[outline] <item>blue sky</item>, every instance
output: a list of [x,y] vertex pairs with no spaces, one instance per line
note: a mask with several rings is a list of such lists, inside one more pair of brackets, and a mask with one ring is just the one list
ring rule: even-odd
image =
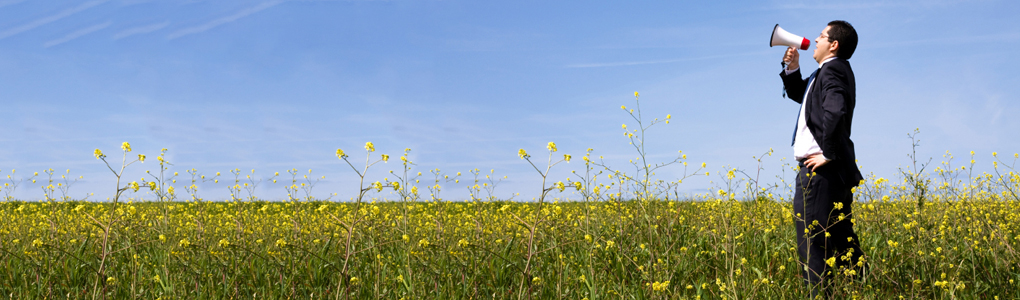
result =
[[[666,161],[682,149],[692,164],[707,163],[713,175],[683,182],[680,191],[699,192],[715,186],[724,167],[755,168],[753,157],[775,148],[763,167],[772,176],[792,154],[789,143],[798,105],[781,97],[780,62],[784,49],[765,45],[774,24],[813,39],[831,19],[851,21],[860,35],[860,45],[851,61],[858,82],[853,137],[862,171],[890,178],[910,162],[908,132],[921,128],[919,156],[940,161],[946,150],[955,154],[959,164],[974,150],[981,171],[990,170],[992,151],[1009,154],[1020,151],[1017,132],[1020,31],[1016,1],[855,1],[837,4],[818,1],[648,1],[644,2],[570,1],[76,1],[0,0],[0,92],[5,130],[0,139],[0,172],[20,177],[49,168],[83,177],[70,191],[76,198],[92,191],[98,200],[112,195],[114,177],[91,155],[94,148],[116,157],[121,141],[153,159],[163,147],[177,172],[195,168],[206,175],[238,168],[262,178],[293,168],[326,177],[314,191],[319,197],[336,191],[343,200],[355,195],[356,175],[333,155],[338,147],[361,159],[364,142],[373,141],[378,151],[396,157],[408,147],[418,172],[438,168],[451,174],[477,168],[508,177],[495,192],[503,198],[518,192],[525,201],[537,194],[541,178],[515,154],[521,147],[540,158],[548,141],[556,141],[560,153],[580,157],[588,147],[621,170],[634,155],[619,125],[632,122],[619,105],[634,106],[633,92],[639,91],[646,116],[672,115],[672,122],[649,131],[649,155]],[[227,197],[226,184],[201,184],[200,194],[212,200]],[[556,167],[550,179],[561,180],[584,166],[577,162]],[[392,161],[369,171],[369,181],[379,180],[400,166]],[[25,184],[15,193],[20,199],[40,199],[39,184]],[[151,162],[130,166],[126,178],[136,180],[157,166]],[[269,199],[284,197],[282,185],[262,184],[258,194]],[[463,185],[449,185],[443,195],[450,200],[468,197]],[[658,172],[661,179],[674,180],[683,170],[675,168]],[[802,65],[812,70],[810,52],[802,52]]]

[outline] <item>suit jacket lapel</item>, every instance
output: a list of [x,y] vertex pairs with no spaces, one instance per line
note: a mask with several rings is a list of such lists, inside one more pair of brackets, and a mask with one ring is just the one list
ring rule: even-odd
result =
[[812,124],[811,120],[813,120],[812,116],[815,114],[813,109],[815,105],[818,101],[814,99],[820,99],[819,90],[819,86],[818,82],[821,74],[821,68],[818,68],[809,78],[807,95],[808,97],[804,100],[805,102],[804,106],[805,112],[805,120],[808,124]]

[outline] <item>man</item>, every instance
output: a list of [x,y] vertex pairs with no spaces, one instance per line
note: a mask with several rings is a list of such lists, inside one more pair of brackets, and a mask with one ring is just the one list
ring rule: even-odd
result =
[[788,67],[780,74],[789,97],[801,105],[793,140],[794,156],[799,162],[800,169],[797,176],[794,203],[798,250],[802,267],[802,274],[813,298],[827,295],[826,280],[837,274],[851,275],[863,272],[863,252],[860,248],[858,238],[853,229],[853,215],[851,209],[853,198],[851,188],[857,186],[863,178],[856,164],[854,145],[850,138],[853,113],[855,105],[855,78],[848,60],[853,54],[858,40],[856,31],[848,22],[836,20],[829,23],[815,40],[816,46],[813,57],[820,67],[804,81],[799,70],[799,54],[795,48],[789,48],[783,58]]

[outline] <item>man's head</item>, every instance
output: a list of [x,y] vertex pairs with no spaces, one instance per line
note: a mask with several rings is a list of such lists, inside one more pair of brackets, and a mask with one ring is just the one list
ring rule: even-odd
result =
[[815,40],[817,46],[812,57],[819,63],[830,57],[838,57],[844,59],[850,59],[854,52],[858,43],[858,39],[856,31],[847,21],[837,20],[828,23],[828,25]]

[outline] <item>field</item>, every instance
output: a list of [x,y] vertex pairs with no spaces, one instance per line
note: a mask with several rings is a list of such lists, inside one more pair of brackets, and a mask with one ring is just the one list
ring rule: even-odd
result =
[[[523,203],[478,199],[466,202],[406,201],[347,203],[312,201],[162,201],[110,203],[53,200],[37,202],[9,201],[0,203],[0,262],[0,292],[14,298],[351,298],[440,299],[463,298],[611,298],[687,299],[802,298],[804,294],[794,248],[790,203],[766,197],[742,201],[722,190],[709,196],[682,200],[671,199],[621,200],[610,194],[591,201]],[[1020,203],[1014,196],[1020,177],[1011,172],[999,177],[989,174],[951,181],[927,179],[926,201],[918,207],[916,186],[872,178],[857,190],[853,218],[872,270],[853,280],[840,273],[833,282],[837,294],[864,299],[1020,298],[1017,286],[1020,238],[1017,213]],[[938,171],[947,179],[964,169]]]
[[[688,173],[685,154],[661,164],[644,160],[644,130],[669,118],[646,123],[631,109],[638,129],[623,129],[638,151],[634,174],[613,170],[586,152],[576,181],[548,183],[549,170],[573,157],[558,154],[555,143],[547,144],[548,163],[536,165],[524,149],[517,151],[521,159],[535,167],[542,189],[537,202],[504,201],[491,195],[498,180],[474,169],[470,200],[448,201],[441,197],[444,184],[471,178],[431,170],[423,177],[404,153],[400,158],[403,168],[393,180],[373,181],[366,178],[367,170],[390,156],[374,154],[372,142],[365,145],[365,163],[357,168],[345,151],[338,149],[335,155],[362,178],[353,201],[340,202],[297,196],[313,188],[315,181],[290,169],[289,199],[268,202],[252,194],[259,181],[233,169],[232,199],[208,202],[199,196],[195,182],[222,178],[189,170],[191,181],[177,178],[161,152],[150,182],[120,182],[123,170],[145,159],[124,142],[122,163],[111,165],[99,148],[94,154],[119,180],[111,201],[81,201],[67,197],[67,186],[48,169],[42,181],[46,199],[27,201],[13,199],[9,192],[29,182],[11,177],[2,190],[8,193],[0,207],[0,295],[15,299],[65,298],[74,299],[293,299],[316,298],[343,299],[786,299],[807,298],[795,249],[794,217],[789,198],[795,192],[787,181],[764,186],[742,169],[721,172],[725,180],[713,193],[684,197],[669,193],[690,176],[703,176],[704,165]],[[973,174],[975,160],[956,168],[949,152],[939,166],[905,169],[895,181],[870,176],[855,191],[855,205],[832,212],[855,224],[869,269],[835,269],[830,284],[836,298],[870,299],[1020,299],[1020,227],[1020,177],[1014,169],[1018,154],[1004,161],[995,153],[992,174]],[[654,178],[655,169],[672,165],[685,170],[684,177],[671,182]],[[137,202],[124,199],[145,188],[156,198]],[[551,198],[570,189],[577,200],[559,202]],[[398,196],[382,202],[372,199],[383,194]]]

